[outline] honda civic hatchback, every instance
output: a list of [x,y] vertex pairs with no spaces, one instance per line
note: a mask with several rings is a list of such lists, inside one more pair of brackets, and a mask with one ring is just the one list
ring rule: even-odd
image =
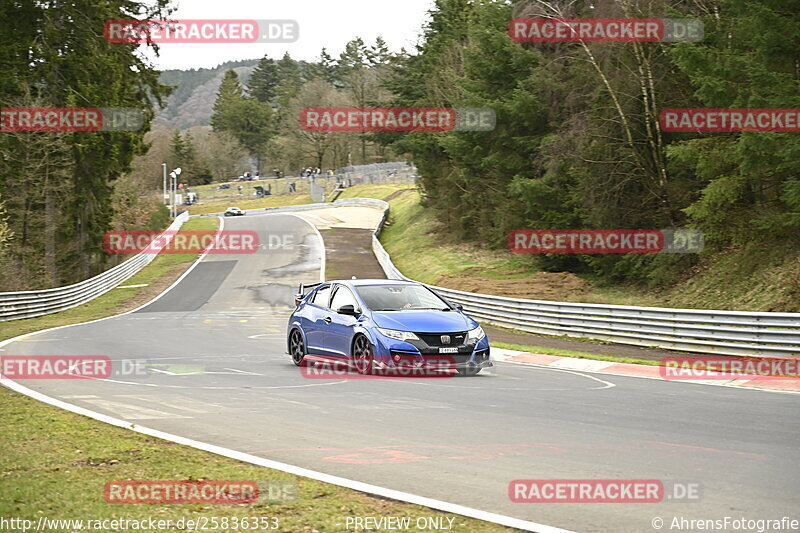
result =
[[383,369],[393,369],[405,365],[454,369],[461,375],[475,375],[484,368],[493,366],[488,338],[478,323],[463,312],[460,305],[450,303],[425,285],[413,281],[355,279],[317,284],[307,293],[308,286],[301,285],[295,300],[296,308],[289,320],[287,332],[287,347],[295,365],[302,366],[315,359],[343,361],[364,375]]

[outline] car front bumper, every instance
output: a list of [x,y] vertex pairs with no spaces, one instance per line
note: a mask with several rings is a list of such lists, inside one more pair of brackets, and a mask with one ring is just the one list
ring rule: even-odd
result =
[[451,347],[457,350],[453,353],[444,353],[437,347],[429,346],[423,341],[416,341],[412,342],[395,340],[381,335],[373,343],[375,349],[374,360],[380,367],[389,368],[404,366],[412,366],[426,368],[455,369],[470,368],[485,368],[494,366],[491,358],[490,347],[487,336],[474,343],[467,343]]

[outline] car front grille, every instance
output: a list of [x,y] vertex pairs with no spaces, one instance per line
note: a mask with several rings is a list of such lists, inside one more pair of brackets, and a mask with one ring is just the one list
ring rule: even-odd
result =
[[[429,346],[434,347],[460,346],[465,344],[467,332],[456,332],[454,333],[417,333],[415,334]],[[444,342],[442,339],[443,336],[449,336],[449,342]]]

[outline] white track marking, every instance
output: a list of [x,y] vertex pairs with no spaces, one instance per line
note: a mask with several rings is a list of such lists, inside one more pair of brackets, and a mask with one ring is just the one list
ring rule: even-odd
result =
[[[159,438],[244,462],[273,469],[366,493],[415,504],[523,530],[541,533],[572,533],[567,530],[510,517],[365,483],[319,472],[263,458],[148,428],[105,415],[53,398],[23,386],[13,381],[0,377],[0,384],[10,389],[47,404],[119,427],[125,428],[143,434]],[[133,313],[153,303],[175,287],[199,264],[207,254],[206,250],[175,282],[152,300],[133,310],[113,316],[86,322],[55,327],[9,339],[0,342],[0,349],[18,339],[64,328],[104,321]],[[322,247],[320,277],[320,281],[325,282],[325,252],[324,241],[318,229],[300,217],[293,215],[312,226],[319,238]],[[300,388],[312,386],[323,386],[345,383],[341,381],[337,382],[281,387],[257,387],[260,388]],[[107,380],[117,383],[124,383],[134,385],[155,385]],[[220,221],[219,234],[224,226],[224,218],[218,217]],[[166,386],[170,388],[197,388],[187,387]]]
[[193,418],[187,416],[169,413],[167,412],[129,404],[120,402],[100,399],[88,399],[83,401],[100,408],[113,413],[126,419],[133,420],[160,419]]
[[229,370],[229,371],[241,374],[248,375],[259,376],[263,376],[263,374],[246,371],[223,367],[224,370]]
[[114,395],[113,398],[131,399],[148,404],[154,403],[160,406],[166,405],[170,408],[176,410],[199,414],[209,414],[208,407],[217,408],[221,408],[221,405],[182,398],[178,396],[170,398],[165,402],[162,398],[153,398],[145,396],[129,395]]

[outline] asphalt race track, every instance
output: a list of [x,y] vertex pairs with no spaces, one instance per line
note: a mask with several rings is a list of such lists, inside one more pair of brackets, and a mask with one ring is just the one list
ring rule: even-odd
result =
[[[759,519],[796,518],[800,503],[800,470],[797,449],[800,438],[800,396],[702,385],[618,377],[500,363],[493,372],[472,378],[432,379],[305,379],[285,353],[285,326],[298,282],[318,282],[324,251],[317,231],[296,215],[274,214],[225,219],[225,229],[257,230],[265,247],[251,255],[208,255],[181,282],[156,301],[134,313],[32,336],[4,347],[2,355],[107,355],[120,373],[107,380],[42,380],[22,382],[25,386],[77,405],[148,427],[334,475],[576,531],[653,531],[652,518],[720,519],[725,517]],[[690,503],[622,504],[522,504],[509,501],[508,482],[517,479],[655,479],[703,484],[702,500]],[[269,248],[271,234],[286,246]]]

